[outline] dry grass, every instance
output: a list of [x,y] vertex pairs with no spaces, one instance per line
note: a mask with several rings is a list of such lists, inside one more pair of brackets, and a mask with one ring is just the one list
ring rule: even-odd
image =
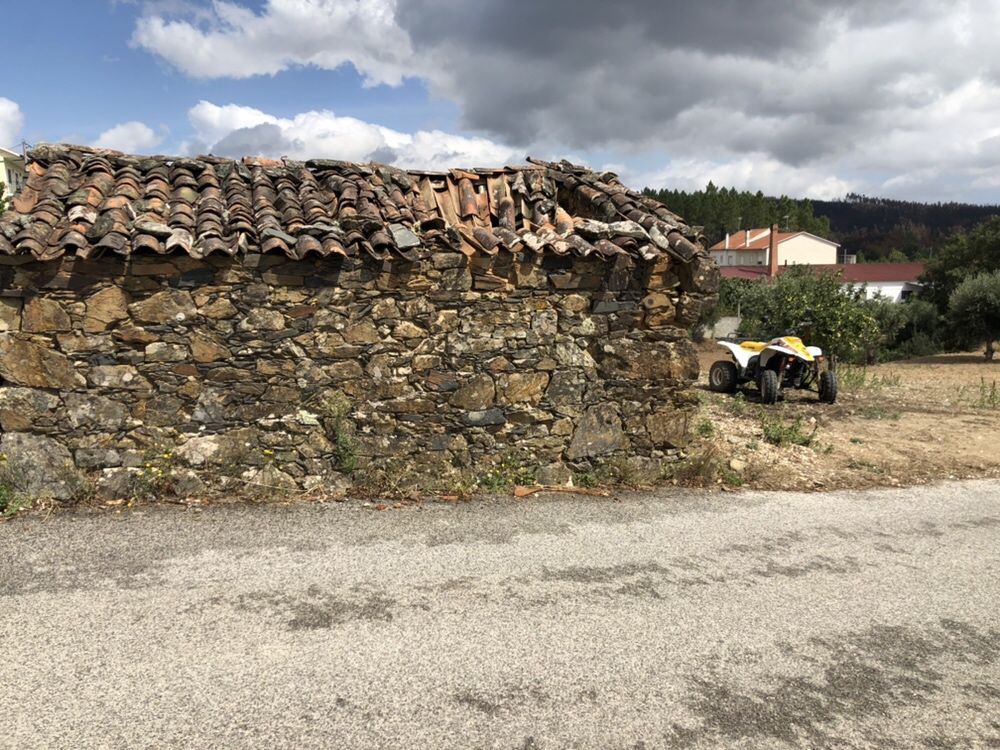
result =
[[709,365],[719,356],[711,344],[702,348],[702,397],[705,414],[713,423],[714,442],[727,460],[736,459],[744,486],[764,488],[828,488],[909,484],[946,478],[1000,476],[1000,397],[1000,363],[985,363],[981,356],[965,354],[941,355],[862,368],[842,367],[838,372],[841,394],[836,405],[819,404],[815,392],[791,391],[779,405],[760,407],[754,389],[733,396],[710,393],[704,380]]

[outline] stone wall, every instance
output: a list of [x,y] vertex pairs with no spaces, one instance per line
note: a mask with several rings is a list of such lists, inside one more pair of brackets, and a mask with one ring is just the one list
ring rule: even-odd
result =
[[104,494],[308,491],[322,492],[378,477],[426,485],[473,480],[496,465],[559,482],[606,461],[629,459],[650,467],[676,456],[686,440],[697,361],[687,331],[715,286],[716,270],[707,259],[675,266],[666,258],[636,268],[633,261],[499,254],[487,270],[450,251],[413,263],[354,258],[294,262],[279,256],[216,257],[156,256],[86,260],[69,256],[45,263],[17,257],[0,257],[0,443],[6,479],[34,494],[69,499],[95,486]]

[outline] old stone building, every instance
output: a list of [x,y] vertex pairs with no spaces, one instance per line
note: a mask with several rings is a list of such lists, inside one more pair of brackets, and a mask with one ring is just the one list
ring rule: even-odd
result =
[[0,222],[0,449],[6,458],[2,479],[36,493],[68,499],[95,484],[104,493],[320,491],[381,475],[431,485],[508,464],[559,482],[603,462],[631,460],[647,468],[673,457],[686,441],[697,362],[687,332],[716,291],[718,273],[692,228],[664,207],[627,189],[610,173],[600,174],[563,162],[497,169],[431,173],[321,160],[307,162],[141,157],[77,147],[43,146],[30,153],[27,183]]

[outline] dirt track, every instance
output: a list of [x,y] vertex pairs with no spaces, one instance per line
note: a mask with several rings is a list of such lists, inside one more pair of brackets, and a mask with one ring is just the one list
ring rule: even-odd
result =
[[[700,350],[702,376],[699,382],[703,404],[703,417],[712,421],[712,435],[703,423],[697,449],[719,452],[724,484],[768,488],[813,487],[817,489],[909,484],[937,479],[1000,476],[1000,362],[986,363],[980,354],[946,354],[865,368],[841,368],[841,395],[833,406],[818,403],[815,392],[791,391],[784,402],[772,407],[761,407],[754,388],[748,389],[744,398],[712,393],[707,388],[707,370],[722,350],[708,341]],[[813,437],[809,445],[773,444],[764,437],[764,421],[770,419],[772,425],[792,425],[800,419],[799,434]]]

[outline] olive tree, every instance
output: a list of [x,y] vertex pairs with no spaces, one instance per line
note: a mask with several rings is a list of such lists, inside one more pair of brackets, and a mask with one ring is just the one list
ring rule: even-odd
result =
[[1000,336],[1000,270],[970,277],[959,284],[951,294],[949,300],[949,314],[956,331],[961,332],[964,342],[970,344],[986,343],[985,355],[987,360],[992,360],[994,353],[994,343]]

